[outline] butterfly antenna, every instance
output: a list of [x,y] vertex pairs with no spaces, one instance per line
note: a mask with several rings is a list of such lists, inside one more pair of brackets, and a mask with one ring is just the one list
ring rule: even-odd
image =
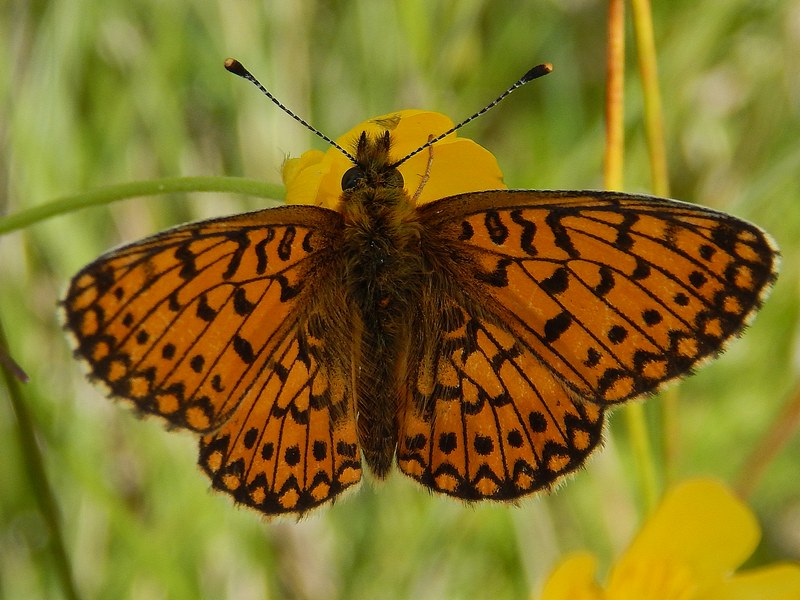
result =
[[294,113],[285,106],[276,98],[236,59],[228,58],[224,64],[226,70],[247,80],[254,84],[257,88],[282,110],[309,130],[332,146],[336,148],[355,164],[357,160],[352,155],[333,140],[319,131],[303,119]]
[[390,166],[395,169],[410,158],[436,143],[487,112],[498,104],[509,95],[517,89],[529,82],[550,73],[553,69],[552,64],[546,63],[535,66],[529,70],[525,75],[512,85],[503,93],[479,111],[459,123],[450,129],[432,139]]

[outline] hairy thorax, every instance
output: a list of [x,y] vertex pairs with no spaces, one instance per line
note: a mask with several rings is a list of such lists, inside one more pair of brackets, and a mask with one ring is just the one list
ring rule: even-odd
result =
[[349,292],[351,302],[357,307],[366,319],[378,318],[377,328],[387,332],[395,331],[401,324],[393,321],[401,317],[418,296],[425,270],[420,245],[420,231],[414,208],[408,196],[402,188],[367,189],[346,193],[343,199],[343,210],[345,221],[343,246],[346,259],[346,286]]

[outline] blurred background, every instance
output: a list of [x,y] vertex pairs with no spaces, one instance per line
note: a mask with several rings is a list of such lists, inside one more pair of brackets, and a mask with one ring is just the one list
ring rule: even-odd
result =
[[[553,62],[555,73],[530,85],[460,132],[493,151],[513,188],[601,188],[607,4],[593,0],[510,2],[371,2],[360,0],[272,2],[13,0],[0,8],[0,185],[0,214],[9,214],[56,198],[111,184],[170,176],[231,175],[279,182],[283,158],[323,144],[221,65],[228,55],[238,58],[291,109],[334,138],[366,118],[404,108],[424,108],[462,119],[492,99],[536,62]],[[397,473],[382,486],[365,485],[338,503],[303,520],[270,522],[213,492],[196,465],[196,442],[189,433],[167,433],[156,420],[141,420],[86,382],[59,325],[56,302],[74,272],[107,249],[189,220],[261,208],[265,202],[232,195],[194,194],[133,199],[58,217],[0,238],[0,315],[11,353],[32,378],[23,391],[58,506],[66,548],[79,591],[85,598],[301,598],[524,598],[537,591],[552,566],[567,550],[588,549],[600,557],[602,571],[623,550],[640,523],[641,505],[621,410],[612,415],[605,448],[556,493],[513,505],[468,505],[431,495]],[[800,436],[796,435],[756,471],[750,460],[798,386],[798,262],[800,251],[800,1],[790,0],[671,1],[654,6],[654,24],[664,102],[672,196],[729,212],[759,224],[774,235],[784,253],[781,279],[747,333],[722,356],[680,385],[675,459],[659,469],[674,480],[708,474],[732,484],[750,482],[749,502],[763,527],[763,540],[747,566],[800,557]],[[50,540],[5,388],[0,388],[0,590],[2,598],[66,598],[55,572]],[[649,181],[634,42],[628,27],[625,191],[648,192]],[[656,446],[662,429],[658,396],[644,403]]]

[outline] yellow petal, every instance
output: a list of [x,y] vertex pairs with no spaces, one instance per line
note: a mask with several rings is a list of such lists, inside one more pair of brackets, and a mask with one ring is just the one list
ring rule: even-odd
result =
[[298,158],[287,158],[284,162],[282,170],[282,178],[285,186],[289,186],[294,184],[296,179],[300,173],[309,168],[319,164],[322,160],[324,156],[324,152],[317,150],[310,150],[305,152]]
[[696,600],[698,585],[689,566],[679,560],[672,560],[666,557],[651,559],[639,556],[636,560],[620,561],[611,572],[607,587],[607,597],[611,600]]
[[[454,123],[444,114],[429,111],[413,110],[403,110],[372,118],[355,126],[345,134],[336,140],[341,146],[348,150],[353,150],[362,132],[366,131],[368,135],[375,136],[390,130],[392,136],[393,144],[392,159],[398,160],[416,149],[428,141],[430,136],[435,137],[453,127]],[[457,134],[453,134],[439,143],[444,143],[456,138]]]
[[[454,133],[435,144],[432,149],[422,151],[401,165],[399,169],[404,179],[406,192],[413,197],[425,181],[417,202],[422,203],[460,193],[505,188],[497,161],[488,151],[470,140],[460,138]],[[323,154],[316,151],[306,152],[298,159],[290,159],[284,164],[283,177],[287,187],[286,202],[290,204],[313,204],[335,209],[341,194],[341,179],[345,172],[353,166],[350,160],[334,147]],[[336,140],[338,144],[352,153],[362,132],[375,136],[390,130],[392,138],[391,159],[399,160],[454,125],[449,118],[439,113],[415,110],[405,110],[373,118],[358,125]]]
[[324,153],[318,150],[305,151],[299,158],[290,158],[285,161],[282,170],[282,176],[286,190],[285,203],[290,204],[314,204],[321,205],[317,200],[323,175],[327,172],[327,167],[323,166]]
[[551,574],[545,584],[540,600],[603,600],[603,593],[595,581],[595,575],[597,564],[597,560],[592,554],[584,552],[578,552],[569,555],[560,562]]
[[771,565],[767,567],[746,571],[735,575],[710,591],[702,600],[800,600],[800,565],[785,563]]
[[735,570],[754,550],[760,537],[760,529],[754,516],[745,504],[738,499],[722,484],[710,479],[697,479],[684,482],[669,491],[620,561],[616,568],[626,570],[626,562],[661,560],[674,564],[682,563],[690,568],[696,581],[703,587],[717,581],[723,576]]
[[430,163],[430,176],[417,200],[419,204],[462,193],[506,188],[502,178],[502,173],[494,156],[484,148],[471,140],[460,138],[449,143],[436,144],[431,148],[432,155],[424,151],[408,160],[399,169],[404,178],[406,191],[413,197],[416,192]]

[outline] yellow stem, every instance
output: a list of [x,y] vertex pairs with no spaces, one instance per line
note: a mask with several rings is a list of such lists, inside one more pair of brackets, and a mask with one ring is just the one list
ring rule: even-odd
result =
[[624,136],[624,67],[625,61],[624,0],[609,0],[609,23],[607,57],[606,110],[606,135],[604,157],[604,185],[606,189],[615,190],[620,190],[623,186]]

